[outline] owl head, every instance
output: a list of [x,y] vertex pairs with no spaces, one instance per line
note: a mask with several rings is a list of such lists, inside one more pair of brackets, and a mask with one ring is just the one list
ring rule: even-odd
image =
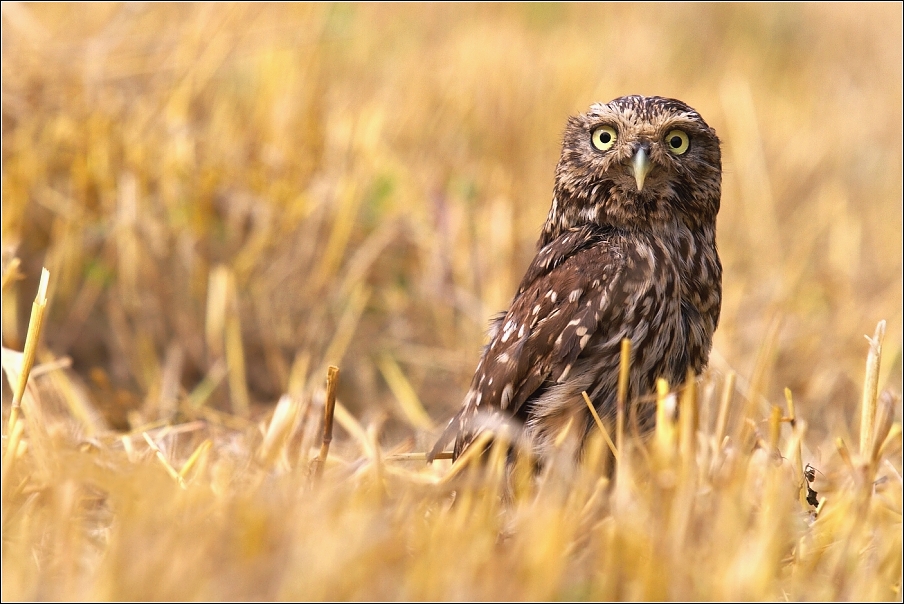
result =
[[720,203],[721,177],[720,142],[715,132],[696,111],[681,101],[660,97],[624,96],[604,104],[593,104],[586,113],[570,118],[565,130],[561,157],[557,167],[554,199],[541,241],[552,239],[565,230],[582,224],[593,223],[629,230],[666,228],[680,220],[691,228],[714,224]]

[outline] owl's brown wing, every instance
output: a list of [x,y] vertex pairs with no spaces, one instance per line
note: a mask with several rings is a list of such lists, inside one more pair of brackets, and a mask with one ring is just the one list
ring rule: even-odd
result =
[[560,383],[566,380],[573,365],[592,336],[604,325],[621,324],[613,314],[621,314],[626,300],[620,284],[624,265],[620,251],[610,243],[606,230],[597,226],[585,225],[565,232],[540,250],[529,268],[507,313],[497,322],[490,343],[484,351],[461,409],[452,420],[428,456],[430,461],[455,438],[454,459],[459,456],[493,418],[511,417],[547,382]]

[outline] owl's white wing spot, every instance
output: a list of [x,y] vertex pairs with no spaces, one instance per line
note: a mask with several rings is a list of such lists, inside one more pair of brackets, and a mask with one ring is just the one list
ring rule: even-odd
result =
[[514,332],[518,328],[518,324],[513,320],[509,320],[505,325],[501,339],[501,342],[504,343],[508,341]]
[[570,372],[572,367],[572,363],[568,363],[565,367],[563,371],[556,381],[561,384],[567,377]]
[[504,387],[501,396],[500,401],[500,405],[502,409],[507,409],[512,399],[514,392],[513,384],[509,383]]

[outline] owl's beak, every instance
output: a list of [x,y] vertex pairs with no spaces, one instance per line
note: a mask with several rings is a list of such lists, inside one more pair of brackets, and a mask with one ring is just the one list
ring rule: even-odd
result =
[[651,169],[652,165],[646,152],[643,147],[640,147],[634,156],[632,163],[632,169],[636,182],[638,191],[642,191],[644,184],[645,178]]

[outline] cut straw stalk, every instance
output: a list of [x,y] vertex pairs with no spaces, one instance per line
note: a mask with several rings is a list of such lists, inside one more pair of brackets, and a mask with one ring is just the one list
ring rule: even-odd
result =
[[616,447],[619,452],[623,451],[624,447],[624,426],[629,380],[631,342],[629,338],[624,338],[621,342],[621,352],[617,396],[616,437]]
[[809,505],[806,500],[806,490],[805,486],[807,483],[803,468],[802,455],[802,446],[801,441],[802,437],[803,427],[798,425],[792,393],[791,389],[786,387],[784,392],[788,409],[788,419],[792,428],[792,438],[796,443],[793,448],[793,463],[799,482],[799,499],[802,509],[807,510]]
[[10,434],[18,421],[20,405],[23,398],[29,375],[33,366],[47,302],[47,292],[49,277],[49,271],[43,267],[38,290],[33,306],[23,351],[22,365],[11,405],[8,428]]
[[[410,452],[408,453],[399,453],[390,455],[386,457],[386,461],[422,461],[426,462],[427,456],[427,452]],[[433,458],[435,460],[439,460],[452,459],[453,455],[453,452],[441,452],[436,454]]]
[[291,396],[283,395],[277,404],[267,430],[262,444],[258,451],[258,459],[271,466],[284,450],[287,443],[294,430],[298,416],[299,406]]
[[693,370],[689,368],[686,375],[686,381],[684,389],[679,401],[679,447],[685,470],[689,472],[695,463],[696,445],[696,435],[698,424],[698,415],[696,389],[696,376]]
[[208,353],[212,363],[211,374],[217,362],[225,360],[227,382],[229,387],[230,397],[233,412],[240,417],[249,417],[250,397],[247,386],[238,297],[234,272],[227,266],[219,265],[209,272],[208,293],[205,332]]
[[670,457],[674,449],[676,438],[676,429],[674,415],[674,409],[676,402],[674,393],[669,393],[669,386],[666,380],[659,378],[657,382],[657,405],[655,435],[656,448],[662,457]]
[[725,436],[727,425],[728,415],[728,411],[733,395],[737,376],[734,371],[730,371],[725,377],[722,394],[720,399],[719,408],[716,425],[715,440],[716,444],[721,447]]
[[332,439],[333,421],[336,402],[336,389],[338,381],[339,370],[338,367],[330,365],[328,369],[326,383],[326,398],[324,408],[324,421],[322,441],[320,452],[318,456],[315,474],[317,477],[321,477],[329,452],[330,446]]
[[860,443],[860,455],[865,460],[870,458],[873,448],[874,426],[876,415],[878,382],[882,345],[886,329],[886,323],[883,319],[877,325],[873,338],[865,336],[870,344],[866,365],[861,408]]

